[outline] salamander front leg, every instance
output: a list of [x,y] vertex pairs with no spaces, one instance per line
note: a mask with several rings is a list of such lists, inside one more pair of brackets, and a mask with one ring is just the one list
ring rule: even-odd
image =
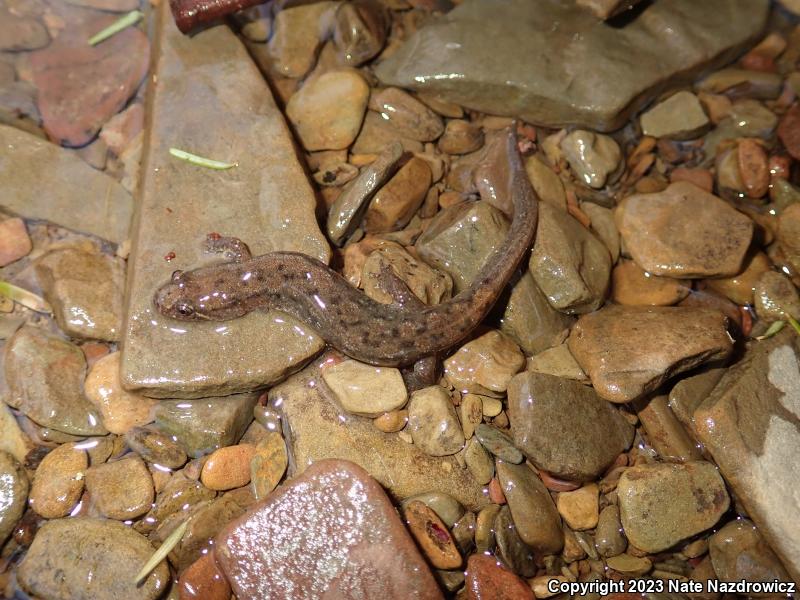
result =
[[228,259],[233,262],[244,262],[252,259],[252,254],[248,246],[241,240],[235,237],[223,237],[218,234],[213,233],[208,235],[204,243],[204,248],[207,253],[213,253],[222,254]]

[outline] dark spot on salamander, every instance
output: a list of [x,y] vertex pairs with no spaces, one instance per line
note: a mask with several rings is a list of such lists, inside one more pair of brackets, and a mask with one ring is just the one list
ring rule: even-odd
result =
[[390,335],[394,337],[400,336],[399,335],[400,333],[398,328],[397,327],[393,327],[390,331]]
[[225,283],[224,279],[220,278],[215,281],[215,288],[220,289]]
[[282,272],[285,270],[286,266],[285,264],[281,263],[280,262],[277,266],[277,270],[278,272]]

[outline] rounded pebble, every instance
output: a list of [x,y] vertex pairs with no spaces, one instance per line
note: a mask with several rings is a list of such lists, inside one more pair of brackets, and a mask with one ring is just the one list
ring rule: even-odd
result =
[[455,569],[460,567],[462,563],[462,558],[456,547],[451,535],[446,526],[435,512],[421,501],[410,501],[404,508],[403,512],[410,531],[425,556],[434,567],[441,569]]
[[200,480],[208,489],[220,491],[233,489],[247,485],[250,481],[251,475],[250,464],[257,451],[256,447],[249,444],[240,444],[232,446],[224,447],[214,451],[208,458],[202,469]]
[[288,456],[284,439],[280,433],[269,431],[255,447],[255,452],[250,460],[250,477],[255,498],[261,500],[271,493],[277,486],[286,470],[288,463]]
[[36,513],[45,518],[52,519],[66,516],[70,513],[79,500],[84,488],[84,475],[88,465],[88,456],[84,450],[76,449],[74,442],[57,447],[44,457],[35,472],[30,494],[30,506]]
[[177,469],[184,465],[188,459],[186,454],[182,448],[168,436],[160,432],[142,427],[132,427],[125,435],[126,444],[147,462],[172,469]]

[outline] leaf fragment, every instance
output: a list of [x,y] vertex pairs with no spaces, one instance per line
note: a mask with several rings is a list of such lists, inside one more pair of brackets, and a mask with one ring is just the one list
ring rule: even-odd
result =
[[88,39],[88,44],[94,46],[109,38],[130,26],[135,24],[144,16],[142,12],[138,10],[134,10],[121,17],[113,23]]
[[194,154],[177,148],[172,147],[168,150],[170,154],[175,157],[195,165],[217,170],[226,170],[238,166],[238,162],[231,163],[219,161]]
[[0,280],[0,294],[27,308],[41,313],[52,314],[52,308],[48,302],[39,296],[27,290],[14,285],[6,281]]

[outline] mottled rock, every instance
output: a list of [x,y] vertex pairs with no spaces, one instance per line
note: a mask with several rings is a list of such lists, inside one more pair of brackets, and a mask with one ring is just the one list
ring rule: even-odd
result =
[[290,99],[286,107],[286,113],[305,149],[309,151],[345,149],[355,140],[360,129],[369,96],[369,87],[360,74],[353,70],[330,71],[308,81]]
[[133,457],[91,467],[86,473],[86,487],[97,510],[103,515],[112,519],[121,520],[133,519],[148,512],[154,499],[154,489],[151,475],[142,459],[134,455]]
[[209,490],[198,481],[185,478],[184,471],[173,476],[158,494],[152,508],[145,517],[137,523],[136,529],[141,532],[150,532],[175,515],[181,513],[180,519],[184,519],[186,514],[192,513],[197,506],[215,498],[215,492]]
[[268,431],[263,439],[257,443],[255,453],[250,462],[250,476],[254,495],[257,500],[261,500],[269,495],[277,486],[284,474],[288,464],[288,456],[285,442],[281,434],[275,431]]
[[618,262],[612,272],[612,279],[611,298],[618,304],[632,306],[668,306],[678,303],[691,292],[691,283],[686,280],[657,276],[645,271],[633,261],[625,260]]
[[421,102],[402,90],[390,87],[374,93],[370,99],[370,108],[381,115],[381,117],[395,128],[402,137],[406,137],[423,142],[433,141],[440,137],[445,130],[444,124],[441,118]]
[[709,120],[705,113],[697,96],[687,91],[680,91],[659,103],[641,115],[640,120],[643,134],[657,138],[665,138],[679,140],[686,140],[695,138],[702,134],[709,124]]
[[531,155],[525,159],[525,168],[529,179],[535,191],[541,200],[550,204],[562,210],[566,210],[566,195],[562,181],[559,177],[544,161],[539,155]]
[[771,548],[759,533],[754,524],[749,519],[739,519],[728,523],[709,538],[709,552],[714,571],[721,581],[736,582],[743,580],[754,582],[791,581],[789,575]]
[[4,6],[0,8],[0,50],[13,52],[35,50],[47,46],[50,42],[50,36],[45,26],[36,18],[29,16],[14,14]]
[[466,154],[477,151],[483,146],[484,140],[484,135],[481,129],[477,125],[465,120],[456,119],[448,121],[443,134],[437,145],[442,152],[453,155]]
[[737,86],[744,87],[748,90],[747,94],[752,98],[763,99],[775,99],[780,95],[782,87],[782,78],[776,73],[736,68],[718,69],[695,84],[695,90],[716,94],[725,92]]
[[[699,71],[728,63],[760,33],[766,21],[768,2],[739,0],[733,3],[720,0],[698,3],[688,0],[666,7],[657,2],[647,6],[623,29],[603,24],[587,11],[576,11],[572,4],[554,0],[533,4],[524,0],[509,1],[497,6],[473,0],[464,2],[444,16],[419,29],[396,52],[377,66],[376,74],[386,84],[428,92],[449,101],[490,114],[516,116],[530,122],[553,127],[575,124],[606,132],[620,127],[629,117],[665,89],[690,82]],[[558,67],[541,59],[555,48],[561,49]],[[487,51],[487,40],[491,40],[491,52]]]
[[437,385],[418,390],[412,393],[408,406],[409,413],[407,430],[411,436],[415,445],[419,447],[427,454],[431,456],[446,456],[458,452],[464,446],[464,436],[449,395],[445,389]]
[[42,286],[43,295],[53,307],[56,320],[63,331],[73,337],[114,341],[119,341],[122,325],[122,308],[125,276],[124,263],[121,259],[101,254],[89,253],[72,247],[49,252],[37,260],[35,266],[37,277]]
[[98,16],[66,29],[46,48],[33,53],[30,58],[33,82],[38,91],[37,104],[42,116],[44,128],[50,138],[68,146],[82,146],[91,140],[107,120],[121,109],[133,94],[146,73],[149,61],[149,43],[146,35],[137,28],[129,27],[100,44],[92,46],[86,43],[87,39],[116,20],[114,16]]
[[779,244],[785,255],[787,260],[796,270],[800,268],[800,203],[795,203],[784,209],[781,213],[778,220],[778,229],[777,236]]
[[600,512],[595,533],[595,543],[597,551],[603,557],[609,557],[616,556],[624,552],[627,547],[627,541],[623,533],[620,517],[619,507],[615,505],[608,505]]
[[523,462],[524,458],[519,449],[515,447],[514,443],[506,434],[495,427],[481,423],[476,426],[475,431],[475,436],[480,442],[483,447],[494,456],[508,463],[517,464]]
[[354,414],[370,417],[376,417],[386,412],[400,408],[405,404],[408,397],[405,385],[398,369],[372,366],[353,360],[347,360],[328,367],[322,372],[322,377],[343,409]]
[[365,115],[360,132],[350,149],[351,154],[360,155],[371,155],[378,154],[392,143],[397,142],[401,145],[404,151],[411,153],[421,153],[425,150],[423,143],[405,135],[386,120],[377,112],[368,109]]
[[252,419],[253,408],[257,401],[258,393],[251,393],[219,398],[200,399],[181,401],[162,401],[157,403],[154,415],[157,428],[177,441],[190,457],[198,457],[211,452],[218,448],[232,445],[239,439]]
[[274,19],[272,36],[269,42],[269,53],[274,62],[274,69],[283,76],[293,78],[302,78],[313,66],[319,49],[327,31],[331,29],[334,12],[338,3],[326,1],[286,8],[278,11]]
[[494,464],[492,459],[482,444],[475,438],[467,441],[464,453],[464,460],[474,479],[479,483],[483,485],[487,485],[494,475]]
[[656,463],[631,467],[622,474],[617,487],[622,524],[627,537],[634,546],[647,552],[660,552],[685,539],[712,527],[727,510],[730,502],[723,479],[713,464],[702,460],[680,464]]
[[74,443],[60,445],[45,456],[35,471],[30,493],[30,506],[36,513],[45,518],[52,519],[63,517],[69,514],[80,499],[84,486],[84,473],[88,466],[88,458],[85,451],[75,447]]
[[526,582],[504,567],[492,556],[481,554],[472,554],[469,559],[467,565],[466,578],[467,600],[533,600],[535,596]]
[[705,362],[726,358],[732,352],[732,343],[726,329],[726,317],[718,311],[702,308],[676,307],[632,307],[608,306],[597,312],[580,317],[568,341],[570,351],[591,380],[596,391],[600,396],[613,402],[627,402],[656,389],[670,377],[689,370]]
[[784,320],[790,315],[796,318],[800,315],[800,298],[797,289],[789,278],[782,274],[775,271],[766,271],[761,275],[755,288],[755,300],[756,308],[759,318],[769,321]]
[[[237,393],[270,385],[297,369],[322,348],[323,342],[302,324],[282,313],[256,311],[232,322],[179,323],[161,315],[153,308],[153,295],[176,269],[191,269],[220,259],[204,252],[202,242],[208,232],[238,236],[257,255],[278,250],[301,251],[326,263],[331,254],[314,217],[315,196],[296,154],[294,142],[282,114],[260,72],[235,34],[227,27],[210,27],[190,37],[178,32],[165,1],[154,12],[162,11],[153,48],[158,48],[153,75],[159,83],[151,90],[150,123],[144,141],[143,162],[148,166],[141,181],[137,223],[129,262],[126,328],[122,337],[122,381],[125,388],[155,397],[196,398]],[[224,172],[200,168],[169,155],[169,147],[182,148],[207,157],[237,162],[238,167]]]
[[449,275],[431,267],[413,256],[400,246],[388,246],[378,248],[369,254],[363,265],[363,270],[360,283],[364,290],[365,294],[378,301],[387,304],[394,303],[394,298],[390,292],[385,290],[384,281],[381,277],[382,269],[387,265],[406,284],[413,294],[426,304],[438,304],[449,299],[452,294],[453,282]]
[[[480,487],[467,470],[462,468],[454,456],[437,457],[429,456],[414,444],[409,444],[395,435],[387,435],[377,429],[370,420],[344,413],[319,381],[319,369],[315,366],[311,366],[270,391],[270,405],[280,413],[290,457],[290,476],[300,473],[313,462],[334,457],[352,461],[362,466],[385,487],[394,498],[403,499],[425,492],[437,491],[447,493],[471,510],[478,509],[486,503]],[[461,429],[456,419],[455,426],[461,436]]]
[[669,397],[665,395],[657,395],[649,398],[644,398],[635,404],[636,411],[649,443],[662,459],[684,461],[701,459],[702,457],[696,443],[687,432],[683,425],[669,406]]
[[40,425],[74,435],[102,435],[107,432],[101,423],[100,417],[83,393],[83,382],[86,371],[86,363],[83,352],[75,345],[38,327],[26,325],[18,330],[8,342],[5,351],[5,376],[8,387],[6,402]]
[[167,563],[162,561],[140,586],[134,584],[137,573],[153,553],[153,547],[147,539],[124,524],[105,519],[83,518],[50,520],[40,528],[17,571],[18,580],[23,589],[35,596],[55,600],[115,600],[119,598],[134,600],[154,600],[163,594],[170,581]]
[[170,469],[177,469],[183,466],[187,460],[187,455],[172,438],[154,430],[138,426],[132,428],[125,433],[125,443],[143,459],[149,463]]
[[448,529],[435,511],[419,500],[413,500],[403,505],[403,515],[410,532],[428,562],[437,569],[456,569],[460,567],[463,560]]
[[611,269],[610,254],[602,242],[570,215],[542,202],[539,206],[539,224],[529,266],[534,279],[553,307],[564,312],[581,314],[595,310],[602,305],[609,285]]
[[426,161],[417,157],[412,157],[375,195],[367,208],[364,218],[364,230],[369,233],[383,233],[399,230],[406,226],[423,202],[431,183],[431,170]]
[[13,531],[17,523],[23,515],[27,503],[30,486],[27,474],[21,464],[10,454],[4,451],[0,451],[0,544],[4,544]]
[[130,105],[122,111],[115,115],[104,124],[99,135],[100,140],[118,157],[122,156],[126,149],[132,144],[134,139],[144,128],[145,111],[143,103],[138,102]]
[[617,223],[627,249],[640,267],[655,275],[678,277],[730,276],[738,273],[752,237],[753,225],[751,220],[720,199],[687,182],[675,182],[662,192],[632,195],[624,199],[617,209]]
[[0,221],[0,267],[4,267],[17,260],[29,254],[32,249],[32,243],[25,226],[25,222],[19,218],[11,218]]
[[591,483],[573,491],[566,491],[559,493],[556,503],[557,510],[568,526],[574,531],[593,529],[597,526],[599,517],[599,489],[597,484]]
[[525,543],[520,536],[519,532],[508,505],[503,505],[497,512],[493,524],[494,534],[493,547],[496,540],[497,555],[512,571],[523,577],[532,577],[537,571],[535,559],[535,550]]
[[768,257],[762,252],[751,252],[745,258],[744,265],[742,271],[733,277],[709,279],[706,283],[708,287],[724,295],[737,304],[741,305],[754,304],[754,292],[761,276],[772,268],[772,264]]
[[153,412],[157,402],[149,398],[125,390],[122,386],[120,379],[120,352],[114,352],[97,360],[88,372],[84,385],[85,396],[99,411],[102,424],[109,432],[117,434],[124,434],[134,427],[147,424],[153,420]]
[[[3,153],[0,163],[0,178],[3,182],[3,195],[0,199],[0,206],[27,218],[48,220],[68,228],[93,234],[118,244],[127,239],[133,205],[131,196],[122,186],[109,176],[92,168],[71,152],[16,128],[0,124],[0,146],[14,150]],[[29,169],[31,164],[37,164],[36,170]]]
[[444,361],[445,376],[450,384],[460,391],[488,395],[505,392],[510,380],[525,365],[525,357],[514,342],[497,330],[492,330],[462,346],[458,351]]
[[572,480],[587,481],[594,479],[606,469],[618,455],[629,447],[633,439],[634,430],[617,409],[601,398],[591,389],[575,381],[527,371],[516,376],[511,382],[508,392],[508,411],[512,434],[517,445],[535,465],[556,476]]
[[[428,568],[381,487],[361,467],[343,460],[325,460],[317,462],[245,516],[229,524],[217,538],[214,552],[237,597],[285,597],[308,598],[327,595],[331,597],[381,597],[389,599],[424,598],[441,598],[441,594]],[[322,572],[318,569],[321,560],[329,566]],[[298,553],[298,544],[307,550]]]
[[526,464],[514,465],[499,460],[496,466],[499,479],[520,538],[535,551],[544,554],[551,554],[560,551],[563,545],[563,535],[561,529],[561,519],[546,488],[537,475]]
[[773,338],[752,344],[741,360],[727,370],[713,391],[694,412],[694,421],[699,439],[709,451],[737,497],[794,579],[800,578],[800,533],[795,516],[800,505],[795,494],[796,470],[793,450],[800,441],[795,421],[800,412],[800,338],[787,328]]
[[621,151],[615,140],[611,137],[584,130],[575,130],[568,134],[561,142],[560,147],[577,179],[590,187],[598,189],[604,187],[612,174],[617,170],[621,157]]
[[575,380],[584,383],[588,383],[589,379],[575,360],[570,351],[566,343],[563,343],[543,351],[528,359],[526,370],[531,372],[544,374],[562,378]]

